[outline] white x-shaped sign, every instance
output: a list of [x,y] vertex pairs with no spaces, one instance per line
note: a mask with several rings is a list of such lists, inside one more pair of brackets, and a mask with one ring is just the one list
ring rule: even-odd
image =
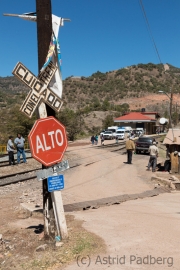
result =
[[12,73],[14,75],[29,87],[31,88],[31,90],[28,94],[25,100],[20,109],[20,111],[30,118],[31,118],[38,105],[42,102],[44,102],[57,112],[59,112],[61,108],[63,103],[62,101],[52,90],[48,88],[48,86],[53,76],[56,71],[57,67],[51,62],[49,64],[39,75],[38,77],[37,77],[25,67],[22,63],[18,62],[14,69]]

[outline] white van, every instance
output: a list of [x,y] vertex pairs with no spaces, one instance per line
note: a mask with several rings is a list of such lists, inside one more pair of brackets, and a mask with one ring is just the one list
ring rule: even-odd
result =
[[121,140],[125,139],[125,129],[118,129],[116,132],[115,138],[116,136],[117,138],[118,139],[123,139]]
[[127,139],[130,135],[130,131],[131,133],[132,129],[131,127],[121,127],[117,129],[115,137],[117,137],[119,139]]
[[112,131],[113,132],[113,136],[115,139],[117,128],[118,130],[118,126],[110,126],[112,127],[108,127],[108,131]]

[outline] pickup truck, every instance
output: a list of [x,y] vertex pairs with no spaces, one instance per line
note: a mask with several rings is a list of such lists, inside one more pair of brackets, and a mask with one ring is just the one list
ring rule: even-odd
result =
[[136,152],[136,154],[139,154],[142,150],[145,154],[146,153],[148,152],[149,146],[151,146],[153,144],[154,138],[148,137],[139,137],[135,144]]

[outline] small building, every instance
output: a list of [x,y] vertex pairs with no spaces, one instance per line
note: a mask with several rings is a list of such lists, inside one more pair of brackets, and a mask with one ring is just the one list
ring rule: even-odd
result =
[[144,129],[146,134],[151,134],[156,133],[157,128],[159,125],[158,121],[160,117],[160,115],[156,112],[131,112],[119,117],[114,119],[114,122],[117,123],[122,126],[131,126],[133,130],[134,129],[138,128],[142,128]]
[[171,164],[171,172],[174,173],[180,173],[180,129],[169,129],[169,130],[163,142],[164,145],[166,145],[167,151],[167,157],[169,156]]

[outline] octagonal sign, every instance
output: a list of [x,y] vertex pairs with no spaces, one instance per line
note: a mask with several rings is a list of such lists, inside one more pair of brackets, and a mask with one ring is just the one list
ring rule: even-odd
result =
[[48,117],[46,118],[40,119],[36,121],[32,129],[29,134],[28,138],[31,150],[32,156],[41,163],[46,166],[50,166],[55,164],[61,161],[66,150],[67,146],[67,139],[65,127],[56,119],[53,117]]

